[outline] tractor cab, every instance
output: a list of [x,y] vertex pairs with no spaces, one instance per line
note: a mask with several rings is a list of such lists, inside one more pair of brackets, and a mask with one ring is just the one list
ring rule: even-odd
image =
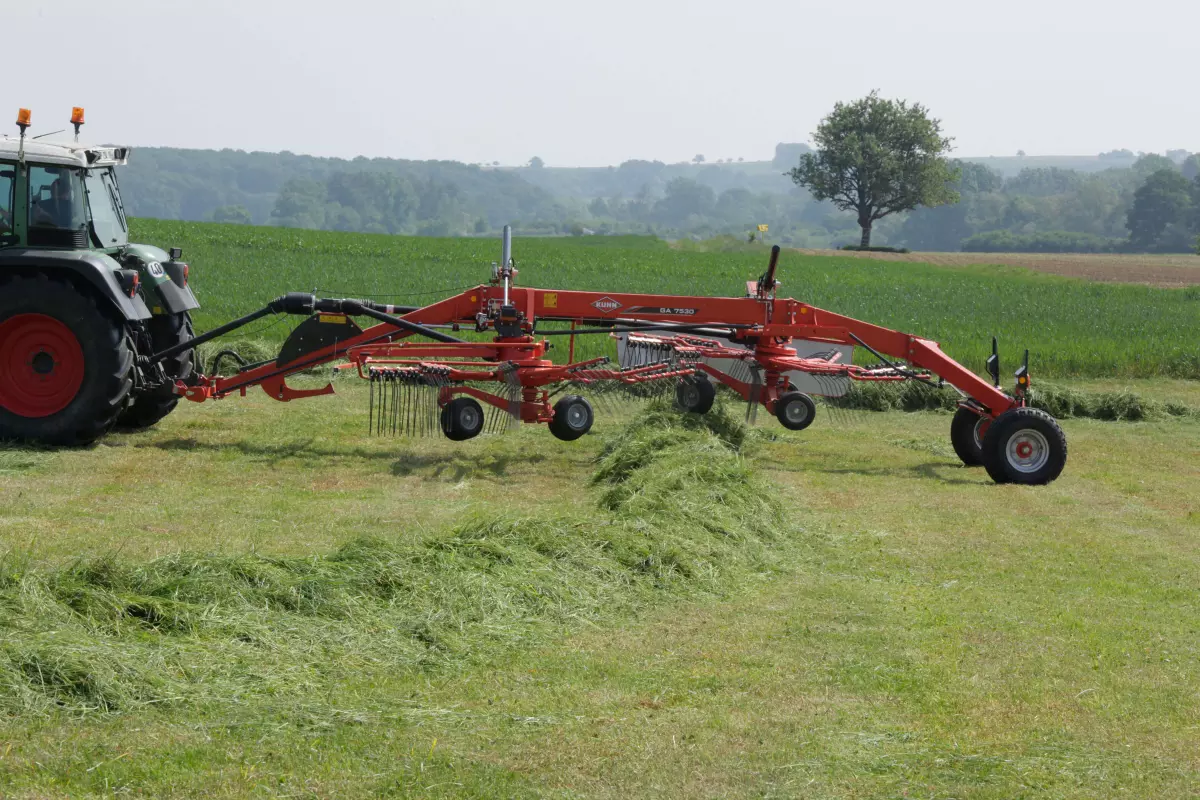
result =
[[128,228],[114,167],[126,164],[128,148],[99,148],[32,141],[23,143],[15,137],[0,137],[0,247],[58,248],[115,251],[128,245]]

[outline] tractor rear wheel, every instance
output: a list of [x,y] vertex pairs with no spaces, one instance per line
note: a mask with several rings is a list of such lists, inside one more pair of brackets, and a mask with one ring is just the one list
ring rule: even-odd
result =
[[[164,361],[163,366],[169,383],[136,394],[134,400],[119,416],[117,424],[121,428],[137,430],[147,428],[155,424],[172,412],[178,404],[180,397],[175,391],[174,381],[189,381],[194,371],[194,351],[188,350]],[[168,348],[191,340],[195,336],[189,313],[185,312],[180,314],[154,316],[147,324],[151,342],[155,352],[160,352]]]
[[970,467],[978,466],[983,464],[982,442],[988,428],[993,420],[985,414],[978,414],[968,408],[959,407],[952,419],[950,437],[953,448],[965,466]]
[[95,299],[66,282],[39,275],[12,279],[0,287],[0,438],[67,446],[88,444],[103,435],[114,423],[131,391],[134,351],[121,323],[101,310]]

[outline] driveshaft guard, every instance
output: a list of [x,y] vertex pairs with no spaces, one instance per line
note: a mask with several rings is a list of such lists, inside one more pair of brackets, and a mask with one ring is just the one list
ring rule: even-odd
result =
[[311,316],[295,328],[284,344],[275,362],[277,367],[282,367],[300,360],[307,356],[360,335],[362,330],[351,317],[341,314],[331,314],[319,313]]

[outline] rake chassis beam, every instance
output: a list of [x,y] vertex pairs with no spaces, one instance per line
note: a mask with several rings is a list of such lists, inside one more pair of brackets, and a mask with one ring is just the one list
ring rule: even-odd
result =
[[[789,391],[788,372],[862,380],[939,379],[961,393],[960,412],[972,415],[976,448],[1004,449],[1013,467],[1012,482],[1043,483],[1056,477],[1065,462],[1065,436],[1051,418],[1045,430],[1015,434],[1008,430],[1018,410],[1027,418],[1041,413],[1026,408],[1027,368],[1021,369],[1013,396],[953,360],[934,341],[834,313],[791,298],[776,298],[775,268],[779,248],[773,249],[770,269],[756,282],[748,282],[745,298],[554,290],[513,286],[512,261],[493,269],[493,281],[423,307],[384,306],[366,301],[322,299],[294,292],[271,302],[268,311],[309,315],[275,361],[248,367],[231,376],[200,377],[176,391],[195,402],[220,398],[258,386],[281,402],[333,393],[332,383],[314,390],[288,387],[287,377],[340,359],[366,379],[384,375],[438,386],[437,405],[443,408],[471,397],[496,408],[508,408],[516,420],[554,423],[547,388],[568,381],[615,381],[629,383],[707,375],[775,414]],[[547,359],[545,334],[570,335],[573,355],[574,336],[608,331],[673,349],[672,361],[630,369],[607,368],[605,359],[558,365]],[[791,346],[794,341],[866,348],[886,362],[876,369],[838,362],[838,356],[801,358]],[[709,366],[710,359],[740,360],[753,370],[754,382],[740,381]],[[442,332],[447,329],[493,333],[491,342],[469,342]],[[1003,428],[1009,439],[989,445],[983,440],[990,427]],[[508,397],[477,388],[488,382],[508,385]],[[538,330],[546,322],[569,323],[572,330]],[[262,314],[257,312],[217,330],[226,331]],[[352,318],[368,317],[377,323],[363,330]],[[433,343],[406,340],[415,335],[433,339]],[[1046,452],[1057,463],[1045,468]]]

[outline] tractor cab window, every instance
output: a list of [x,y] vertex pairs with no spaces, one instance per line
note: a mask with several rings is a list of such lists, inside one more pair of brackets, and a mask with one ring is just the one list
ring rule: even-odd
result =
[[92,230],[97,246],[104,248],[123,246],[128,243],[127,227],[114,174],[111,168],[88,170],[84,182],[92,225]]
[[87,247],[87,228],[86,211],[80,171],[70,167],[44,166],[30,166],[29,173],[29,244],[35,246],[68,247]]
[[0,247],[16,243],[14,218],[15,164],[0,162]]

